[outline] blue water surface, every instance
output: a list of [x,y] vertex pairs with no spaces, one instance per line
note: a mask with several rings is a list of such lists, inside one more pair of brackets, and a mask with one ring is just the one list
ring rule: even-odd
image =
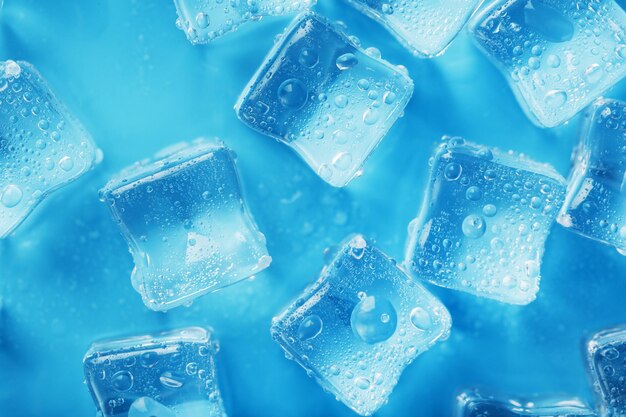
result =
[[[0,242],[0,293],[3,301],[0,356],[0,416],[95,416],[95,407],[83,382],[82,357],[94,339],[193,325],[212,325],[221,343],[220,368],[226,406],[231,416],[279,416],[322,417],[355,415],[325,392],[293,362],[287,360],[269,333],[271,318],[316,278],[325,261],[324,252],[352,232],[364,233],[389,255],[402,260],[408,224],[418,211],[427,178],[429,157],[442,134],[461,135],[477,143],[520,151],[535,159],[553,164],[560,173],[567,176],[571,150],[576,141],[578,118],[563,127],[545,130],[535,127],[521,111],[503,77],[462,33],[442,58],[418,61],[379,26],[338,0],[320,0],[316,10],[332,18],[344,20],[365,46],[377,46],[388,61],[408,67],[416,91],[404,114],[366,164],[364,175],[340,190],[326,184],[286,146],[254,132],[238,121],[232,105],[290,18],[265,19],[207,46],[192,46],[175,26],[175,4],[166,0],[7,0],[0,16],[0,59],[29,60],[41,71],[61,99],[78,116],[104,152],[104,162],[93,171],[48,199],[10,238]],[[389,402],[376,416],[450,416],[457,392],[478,385],[520,395],[532,393],[563,393],[593,399],[582,355],[582,340],[598,329],[626,322],[623,294],[626,290],[626,259],[611,248],[576,235],[556,225],[546,245],[540,294],[530,306],[510,306],[431,286],[450,310],[454,323],[450,339],[419,357],[404,373]],[[273,264],[257,277],[195,301],[190,308],[180,307],[165,314],[148,311],[130,284],[131,256],[105,205],[98,200],[97,190],[119,169],[170,144],[200,136],[220,136],[235,152],[250,210],[267,238]],[[613,98],[626,99],[626,82],[612,91]]]

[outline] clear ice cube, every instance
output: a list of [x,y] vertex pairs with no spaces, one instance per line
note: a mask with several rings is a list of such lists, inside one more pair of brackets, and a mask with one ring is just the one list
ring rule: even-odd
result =
[[232,152],[219,141],[198,140],[192,144],[180,144],[161,152],[156,161],[143,161],[123,170],[101,190],[101,198],[108,204],[128,243],[135,262],[135,267],[131,279],[136,290],[141,293],[144,303],[153,310],[165,310],[191,302],[194,298],[219,289],[254,275],[269,266],[271,259],[267,251],[263,234],[259,232],[244,203]]
[[433,57],[443,53],[448,46],[461,30],[482,0],[415,0],[408,2],[404,0],[345,0],[350,4],[381,24],[392,34],[410,51],[417,56],[426,57]]
[[251,128],[285,143],[296,151],[322,179],[334,186],[342,187],[355,177],[366,159],[401,115],[413,92],[413,83],[404,71],[381,59],[377,49],[363,50],[336,25],[313,13],[306,13],[299,16],[286,30],[241,95],[235,107],[238,117]]
[[460,138],[448,138],[438,148],[433,158],[430,176],[420,214],[409,224],[409,234],[404,265],[417,278],[426,280],[437,285],[463,291],[513,304],[527,304],[534,300],[539,287],[541,259],[544,251],[544,244],[565,196],[565,181],[551,166],[534,162],[524,156],[472,144]]
[[78,121],[54,95],[46,82],[35,68],[27,62],[6,60],[0,63],[0,238],[5,237],[16,228],[47,195],[79,177],[92,168],[97,162],[98,152],[90,136]]
[[177,26],[184,31],[189,41],[193,44],[205,44],[228,33],[235,31],[243,23],[260,20],[263,16],[275,16],[295,14],[315,5],[317,0],[256,0],[252,1],[226,0],[209,1],[205,0],[174,0],[178,15]]
[[156,334],[96,342],[90,348],[83,359],[86,382],[97,407],[104,417],[194,417],[199,416],[226,417],[217,381],[215,358],[219,345],[213,338],[210,330],[198,327],[189,327]]
[[614,417],[626,415],[626,392],[624,388],[624,381],[626,377],[626,371],[624,367],[624,361],[626,357],[626,326],[600,331],[590,339],[587,345],[587,358],[590,369],[590,374],[597,397],[597,401],[600,411],[600,415]]
[[531,119],[540,126],[552,127],[566,122],[626,75],[626,14],[614,0],[498,0],[491,3],[476,15],[471,24],[475,39],[480,47],[496,64],[506,76],[521,106]]
[[359,414],[370,415],[385,403],[405,367],[418,356],[440,340],[447,338],[451,324],[449,313],[439,301],[398,267],[395,262],[360,236],[356,235],[341,246],[331,263],[323,270],[318,281],[310,287],[290,306],[273,320],[271,331],[273,337],[287,353],[287,357],[294,359],[326,389]]
[[518,399],[506,399],[496,398],[492,396],[484,396],[474,389],[463,393],[458,397],[457,406],[457,417],[464,417],[572,417],[595,416],[594,412],[580,400],[576,398],[546,397],[539,397],[521,401]]
[[558,218],[560,224],[586,237],[614,246],[623,253],[626,251],[626,102],[600,99],[586,112],[579,142],[572,159],[573,165],[569,178],[567,196]]

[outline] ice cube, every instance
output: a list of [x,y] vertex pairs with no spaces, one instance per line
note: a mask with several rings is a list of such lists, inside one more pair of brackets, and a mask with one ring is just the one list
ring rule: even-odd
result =
[[405,72],[381,59],[378,50],[363,50],[339,28],[315,13],[305,13],[295,19],[269,54],[241,95],[235,107],[238,117],[251,128],[285,143],[296,151],[322,179],[337,187],[344,186],[356,175],[366,159],[400,116],[412,94],[413,84]]
[[482,0],[414,0],[410,2],[403,0],[345,0],[355,7],[378,22],[397,38],[407,49],[417,56],[426,57],[433,57],[443,53],[448,46],[460,31]]
[[594,335],[587,344],[587,358],[590,369],[590,374],[597,397],[597,402],[603,416],[626,416],[626,393],[623,388],[626,371],[624,367],[624,361],[626,357],[626,327],[622,326],[615,328],[604,330]]
[[47,195],[81,176],[96,164],[99,152],[96,148],[90,136],[79,122],[53,94],[48,85],[37,70],[28,62],[7,60],[0,63],[0,238],[5,237],[16,228]]
[[477,390],[471,390],[463,393],[458,397],[457,406],[457,417],[464,417],[541,417],[568,417],[595,416],[594,412],[580,400],[576,398],[572,398],[550,397],[544,396],[521,401],[518,399],[504,399],[481,395]]
[[214,1],[200,0],[174,0],[178,15],[177,26],[184,31],[189,41],[193,44],[203,44],[236,30],[241,24],[251,21],[257,21],[266,16],[273,16],[295,14],[314,5],[317,0],[257,0],[253,1],[221,0]]
[[165,332],[155,335],[145,335],[127,338],[97,342],[92,344],[83,361],[86,381],[97,408],[106,417],[138,417],[143,416],[174,417],[194,417],[198,416],[225,417],[225,413],[217,381],[215,359],[218,348],[217,341],[213,339],[210,329],[190,327]]
[[540,126],[551,127],[564,123],[619,81],[626,75],[626,14],[614,0],[498,0],[492,2],[477,14],[470,25],[478,45],[497,65],[506,76],[521,106],[531,119]]
[[561,225],[589,238],[614,246],[623,253],[626,251],[626,103],[615,100],[600,99],[586,112],[579,143],[572,159],[573,165],[569,180],[566,199],[557,219]]
[[361,236],[356,235],[343,244],[332,261],[322,272],[318,281],[309,288],[290,306],[273,320],[271,331],[273,337],[283,349],[326,389],[359,414],[370,415],[385,403],[407,364],[440,340],[447,338],[451,324],[449,313],[441,303],[423,287],[404,273],[393,260],[374,247]]
[[102,199],[107,202],[129,245],[136,265],[131,280],[134,287],[142,294],[145,305],[154,310],[165,310],[191,302],[194,298],[219,289],[251,276],[266,268],[271,261],[266,248],[264,235],[259,232],[244,203],[232,153],[219,141],[199,140],[190,145],[184,144],[162,152],[158,160],[138,163],[121,172],[101,190]]
[[430,176],[420,214],[409,224],[409,234],[404,265],[415,277],[439,285],[514,304],[526,304],[534,300],[539,287],[541,259],[544,251],[544,244],[565,195],[565,181],[551,166],[534,162],[524,156],[468,143],[460,138],[447,138],[438,148],[433,158]]

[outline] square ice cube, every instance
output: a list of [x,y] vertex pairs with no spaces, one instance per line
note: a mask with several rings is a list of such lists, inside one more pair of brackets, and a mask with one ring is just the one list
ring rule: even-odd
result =
[[626,75],[626,13],[612,0],[498,0],[491,3],[472,19],[471,27],[476,41],[480,47],[495,63],[506,76],[521,106],[531,119],[540,126],[551,127],[564,123],[619,81]]
[[235,30],[243,23],[251,21],[257,21],[266,16],[273,16],[294,14],[313,6],[317,0],[259,0],[251,1],[229,0],[218,0],[214,1],[204,0],[174,0],[178,15],[177,26],[184,31],[189,41],[193,44],[204,44]]
[[458,34],[482,0],[414,0],[410,2],[403,0],[345,0],[350,4],[381,24],[392,34],[409,50],[417,56],[426,57],[433,57],[443,53],[448,46]]
[[587,237],[614,246],[622,252],[626,252],[626,103],[615,100],[600,99],[586,112],[578,146],[572,157],[573,166],[570,174],[566,199],[557,219],[561,225]]
[[624,388],[624,381],[626,377],[626,371],[624,367],[624,361],[626,357],[626,327],[622,326],[616,328],[608,329],[595,334],[589,341],[587,345],[587,358],[590,369],[590,374],[597,397],[601,415],[614,417],[626,415],[626,392]]
[[491,396],[484,396],[474,389],[461,394],[458,398],[457,405],[457,417],[484,417],[488,416],[499,417],[566,417],[595,416],[594,412],[580,400],[576,398],[544,397],[539,397],[521,401],[518,399],[502,399]]
[[219,348],[218,342],[212,338],[211,331],[204,328],[190,327],[165,332],[155,335],[147,335],[97,342],[90,347],[83,360],[86,383],[97,407],[104,417],[193,417],[197,416],[226,417],[217,381],[215,356]]
[[194,298],[219,289],[251,276],[266,268],[271,261],[266,248],[264,235],[259,232],[244,203],[232,152],[219,141],[199,140],[190,145],[184,143],[162,151],[155,161],[142,161],[122,171],[101,190],[101,198],[107,202],[129,245],[136,265],[131,278],[134,288],[141,292],[144,303],[153,310],[165,310],[191,302]]
[[527,304],[534,300],[539,287],[541,259],[544,251],[544,244],[565,195],[565,181],[551,166],[534,162],[523,156],[468,143],[460,138],[448,138],[437,150],[433,158],[430,176],[420,214],[410,225],[404,266],[417,277],[438,285],[514,304]]
[[95,165],[98,152],[90,136],[78,121],[54,95],[46,82],[35,68],[26,61],[0,61],[0,238],[5,237],[18,226],[47,195],[79,177]]
[[269,54],[241,95],[235,107],[238,117],[246,124],[259,132],[284,142],[298,153],[322,179],[337,187],[345,186],[357,173],[364,162],[394,123],[401,116],[413,90],[413,83],[404,71],[382,60],[378,51],[371,48],[365,52],[343,33],[340,28],[314,13],[305,13],[295,19]]
[[357,235],[342,245],[331,262],[322,272],[318,281],[280,315],[273,320],[271,331],[273,337],[283,349],[326,389],[359,414],[370,415],[385,403],[406,365],[438,341],[447,338],[451,324],[449,313],[437,298],[403,272],[394,261]]

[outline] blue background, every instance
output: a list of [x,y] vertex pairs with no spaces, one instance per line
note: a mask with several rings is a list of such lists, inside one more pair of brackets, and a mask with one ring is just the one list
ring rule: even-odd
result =
[[[442,134],[461,135],[475,142],[523,152],[535,159],[553,164],[563,175],[567,175],[571,150],[576,140],[577,118],[561,128],[543,130],[535,127],[524,117],[504,79],[474,47],[464,31],[443,57],[425,61],[414,58],[376,24],[337,0],[321,0],[316,10],[347,23],[350,31],[360,37],[364,46],[377,46],[389,61],[407,66],[417,87],[403,119],[399,120],[366,164],[364,175],[342,190],[327,186],[285,146],[250,130],[237,120],[232,105],[290,17],[275,18],[249,25],[209,46],[192,46],[175,26],[176,12],[172,1],[160,0],[7,0],[0,17],[0,59],[23,59],[32,62],[48,80],[57,94],[82,121],[104,152],[104,162],[92,172],[50,197],[11,238],[0,242],[0,294],[5,302],[0,327],[0,416],[92,416],[96,412],[83,380],[81,358],[94,339],[189,325],[212,325],[221,341],[222,390],[230,416],[349,416],[354,414],[323,391],[269,338],[270,319],[317,276],[325,261],[324,251],[352,232],[363,232],[389,254],[401,260],[407,225],[420,207],[431,152]],[[509,306],[430,286],[450,309],[455,324],[450,339],[421,356],[405,373],[379,416],[450,416],[458,390],[478,385],[516,394],[559,392],[592,400],[582,352],[582,340],[597,329],[625,322],[626,260],[613,249],[572,234],[556,224],[546,245],[539,298],[527,307]],[[97,190],[121,167],[152,154],[166,145],[200,136],[219,136],[239,154],[238,164],[250,208],[267,239],[274,264],[255,278],[198,300],[189,308],[178,308],[166,314],[148,311],[130,285],[131,256],[105,205],[98,201]],[[624,82],[610,96],[626,99]]]

